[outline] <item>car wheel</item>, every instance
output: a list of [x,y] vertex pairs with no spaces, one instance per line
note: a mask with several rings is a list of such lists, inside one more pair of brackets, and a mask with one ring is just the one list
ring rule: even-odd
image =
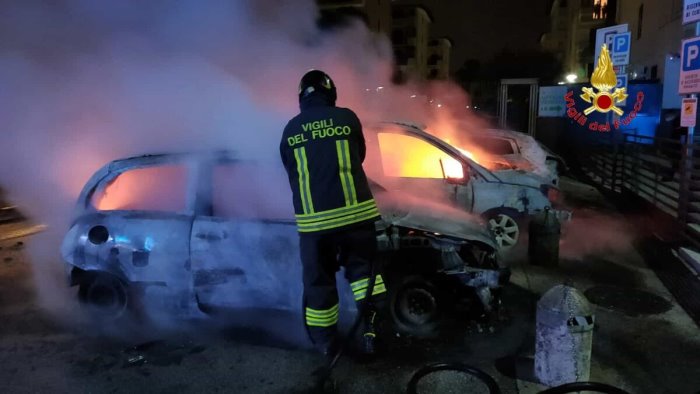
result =
[[506,250],[511,248],[517,244],[520,238],[520,226],[516,215],[509,211],[497,211],[487,215],[488,225],[489,229],[493,235],[498,245],[501,250]]
[[117,320],[125,316],[131,302],[130,297],[130,292],[127,286],[123,281],[111,274],[101,272],[93,274],[86,278],[80,285],[78,295],[81,303],[93,317],[103,320]]
[[442,315],[439,300],[439,292],[432,282],[420,276],[408,276],[401,279],[390,291],[390,300],[389,307],[393,322],[399,332],[420,337],[432,336],[436,333]]

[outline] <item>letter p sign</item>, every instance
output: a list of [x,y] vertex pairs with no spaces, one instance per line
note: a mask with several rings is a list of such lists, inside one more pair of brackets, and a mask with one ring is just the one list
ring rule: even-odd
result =
[[693,60],[697,59],[699,51],[698,46],[693,45],[688,47],[688,56],[686,60],[686,68],[690,68],[693,62]]
[[618,53],[627,52],[629,51],[629,47],[630,35],[626,34],[618,34],[614,36],[613,51],[614,52]]
[[700,40],[689,40],[683,43],[682,60],[682,71],[691,71],[700,70]]

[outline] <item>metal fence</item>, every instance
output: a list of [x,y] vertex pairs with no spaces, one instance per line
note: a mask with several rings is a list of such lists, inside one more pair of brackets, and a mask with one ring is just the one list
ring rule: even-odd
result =
[[634,134],[611,134],[603,138],[597,134],[579,136],[579,147],[577,157],[581,169],[587,177],[600,186],[614,193],[633,193],[674,218],[680,226],[681,232],[695,247],[700,247],[700,143],[696,142],[687,143],[676,140],[641,136]]

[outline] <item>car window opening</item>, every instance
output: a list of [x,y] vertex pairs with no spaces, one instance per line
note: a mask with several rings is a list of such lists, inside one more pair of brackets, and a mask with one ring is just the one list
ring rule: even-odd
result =
[[239,163],[224,163],[214,167],[212,181],[212,210],[213,216],[225,218],[254,219],[277,221],[294,220],[293,206],[289,202],[291,198],[291,193],[287,188],[288,183],[284,173],[270,168],[264,168],[258,165]]
[[97,209],[102,211],[121,210],[131,210],[177,212],[186,211],[187,170],[184,166],[167,165],[129,170],[120,174],[109,182],[106,186],[97,188],[97,192],[92,196],[92,205]]
[[378,133],[379,148],[381,153],[382,168],[385,176],[411,178],[432,178],[441,179],[445,177],[453,179],[463,179],[465,175],[462,163],[445,152],[425,141],[408,135],[393,133]]

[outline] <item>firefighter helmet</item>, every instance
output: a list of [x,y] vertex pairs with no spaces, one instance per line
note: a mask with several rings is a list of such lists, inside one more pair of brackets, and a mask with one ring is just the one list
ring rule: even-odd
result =
[[335,103],[337,96],[335,85],[333,81],[325,72],[318,70],[310,70],[301,79],[299,86],[299,100],[314,92],[318,92],[324,95],[333,103]]

